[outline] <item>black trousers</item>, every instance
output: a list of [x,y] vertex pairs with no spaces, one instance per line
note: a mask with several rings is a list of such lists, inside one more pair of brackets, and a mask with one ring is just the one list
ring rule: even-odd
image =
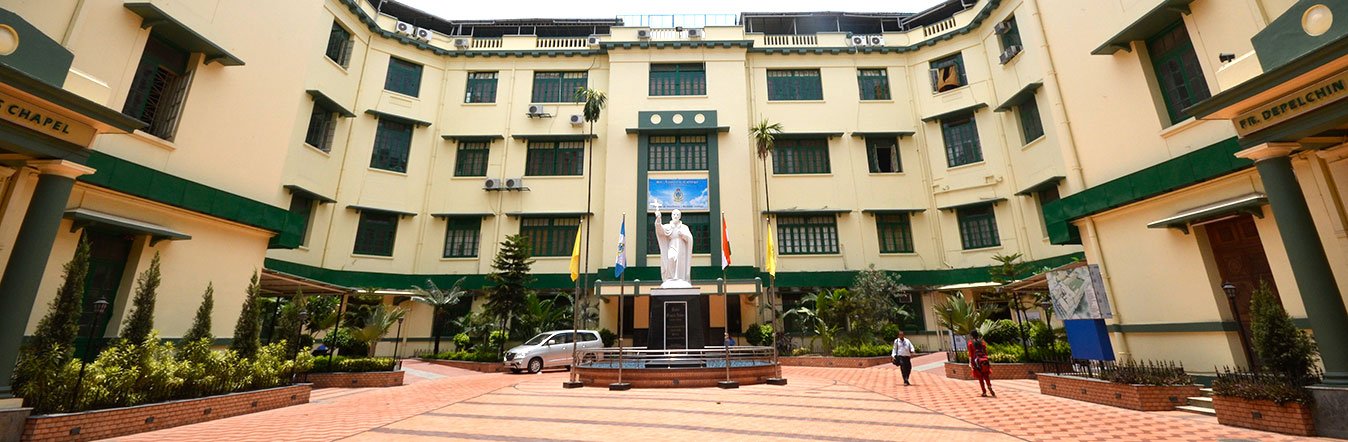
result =
[[897,360],[900,367],[903,378],[905,383],[909,383],[909,378],[912,370],[911,357],[909,356],[894,356]]

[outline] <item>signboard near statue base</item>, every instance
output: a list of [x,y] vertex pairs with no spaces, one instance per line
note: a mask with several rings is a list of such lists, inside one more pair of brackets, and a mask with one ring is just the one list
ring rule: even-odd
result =
[[688,288],[667,289],[657,288],[651,290],[649,315],[648,349],[659,350],[686,349],[702,349],[709,323],[703,312],[705,299],[699,287]]

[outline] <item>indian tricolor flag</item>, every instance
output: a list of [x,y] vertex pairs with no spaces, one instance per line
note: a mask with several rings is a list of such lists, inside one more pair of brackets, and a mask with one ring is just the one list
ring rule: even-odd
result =
[[730,257],[731,253],[730,245],[728,239],[727,227],[725,222],[724,213],[722,213],[722,217],[721,224],[722,228],[721,249],[723,262],[722,263],[722,267],[723,271],[730,265],[731,261]]

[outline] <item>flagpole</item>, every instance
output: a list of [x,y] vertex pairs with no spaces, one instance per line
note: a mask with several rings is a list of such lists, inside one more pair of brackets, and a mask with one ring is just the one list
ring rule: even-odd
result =
[[[625,213],[623,213],[622,223],[620,228],[619,251],[615,261],[615,270],[618,274],[619,279],[618,318],[618,375],[616,383],[610,384],[609,389],[613,391],[623,391],[631,389],[631,384],[622,382],[625,347],[623,343],[624,335],[624,308],[626,256]],[[635,280],[634,293],[639,292],[639,280]]]
[[620,275],[619,288],[618,311],[618,345],[619,349],[618,356],[618,373],[617,384],[622,384],[624,343],[623,342],[624,335],[623,331],[624,327],[624,312],[623,307],[625,272]]
[[721,246],[722,258],[722,278],[718,279],[721,296],[723,297],[724,309],[723,314],[724,322],[725,338],[723,342],[725,358],[725,367],[726,379],[717,383],[719,388],[738,388],[739,384],[731,379],[730,368],[730,323],[729,319],[730,301],[726,286],[728,278],[727,271],[730,262],[729,258],[730,254],[727,229],[725,222],[724,211],[721,215],[720,224],[722,228],[722,242]]
[[[772,241],[772,247],[766,252],[771,255],[767,258],[773,260],[773,267],[770,273],[770,281],[768,299],[771,313],[773,316],[772,321],[773,325],[772,350],[772,362],[774,366],[775,377],[767,379],[765,382],[771,385],[787,385],[787,381],[782,376],[778,348],[779,337],[785,337],[785,331],[778,322],[779,316],[777,312],[776,291],[775,285],[776,261],[775,262],[776,246],[775,241]],[[767,219],[768,225],[768,236],[772,235],[772,218],[770,214]]]
[[[564,383],[563,387],[568,389],[583,387],[583,383],[579,382],[577,370],[578,354],[578,334],[579,306],[581,294],[581,280],[573,275],[574,281],[576,284],[576,295],[573,299],[573,331],[572,338],[573,356],[571,362],[570,377],[570,381]],[[589,227],[586,219],[583,215],[580,220],[584,227]],[[578,242],[581,237],[581,225],[578,225],[577,238]],[[574,256],[575,250],[573,250],[573,265],[576,264]],[[573,245],[573,249],[577,248]]]

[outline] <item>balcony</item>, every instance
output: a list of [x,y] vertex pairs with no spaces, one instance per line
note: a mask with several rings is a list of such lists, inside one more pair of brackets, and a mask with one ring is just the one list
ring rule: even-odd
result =
[[801,35],[793,34],[773,34],[773,35],[763,35],[763,46],[770,47],[789,47],[814,46],[818,46],[818,37],[814,34],[805,34]]
[[535,47],[541,49],[584,49],[588,48],[587,37],[537,37]]

